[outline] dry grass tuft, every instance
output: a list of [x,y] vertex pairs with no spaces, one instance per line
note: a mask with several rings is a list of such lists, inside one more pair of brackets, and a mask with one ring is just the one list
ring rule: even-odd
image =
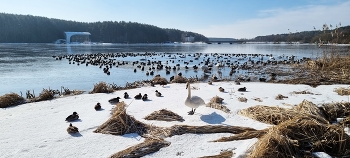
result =
[[9,93],[11,94],[6,94],[2,96],[0,96],[0,108],[6,108],[12,106],[14,106],[22,104],[26,102],[25,99],[17,94],[13,93]]
[[166,78],[158,76],[157,76],[152,79],[152,80],[154,84],[157,84],[164,85],[168,84],[168,82]]
[[234,154],[232,150],[225,150],[221,152],[219,153],[221,154],[211,156],[207,156],[201,157],[199,158],[231,158]]
[[113,111],[113,113],[111,117],[104,123],[97,128],[94,132],[97,133],[109,134],[116,135],[122,135],[130,133],[138,133],[139,135],[143,135],[149,127],[149,126],[137,120],[133,117],[126,114],[126,107],[127,105],[123,102],[119,102],[116,106]]
[[339,87],[341,88],[336,88],[334,91],[337,93],[339,93],[337,94],[342,96],[345,95],[350,95],[350,86],[349,88]]
[[340,125],[345,126],[349,126],[350,124],[350,116],[348,116],[345,118],[340,122],[339,123]]
[[113,92],[113,88],[106,83],[105,82],[101,82],[97,84],[95,84],[93,89],[90,93],[90,94],[97,93],[109,93]]
[[142,157],[155,152],[159,151],[161,148],[169,146],[172,143],[163,140],[159,140],[145,139],[145,141],[144,142],[128,148],[112,155],[111,158],[130,157]]
[[284,98],[288,98],[288,96],[283,96],[282,94],[278,94],[275,99],[278,100],[283,100]]
[[185,120],[179,115],[171,111],[165,109],[161,109],[163,110],[155,111],[152,113],[146,116],[144,119],[148,120],[152,120],[167,121],[181,121],[181,122]]
[[259,98],[251,98],[254,100],[260,102],[261,102],[263,101]]
[[182,76],[176,76],[175,75],[174,80],[171,81],[171,83],[187,83],[188,81],[188,79]]
[[[285,121],[274,127],[270,128],[269,132],[265,136],[261,137],[257,143],[252,146],[251,150],[252,152],[249,157],[304,157],[309,155],[305,154],[314,151],[325,152],[333,156],[344,156],[350,154],[350,137],[346,134],[345,134],[342,126],[328,124],[328,122],[323,121],[324,119],[314,115],[304,116],[296,117],[291,120]],[[306,151],[308,152],[301,152]]]
[[206,107],[214,108],[222,111],[226,113],[230,113],[230,109],[229,109],[224,105],[222,105],[224,99],[218,96],[216,96],[212,98],[209,103],[207,103]]
[[238,101],[243,102],[245,102],[246,103],[248,99],[244,97],[240,97],[239,96]]

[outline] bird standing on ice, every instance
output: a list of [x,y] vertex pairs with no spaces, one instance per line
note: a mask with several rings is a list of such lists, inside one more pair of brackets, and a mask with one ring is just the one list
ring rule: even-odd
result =
[[203,99],[197,96],[191,96],[191,92],[190,88],[191,90],[190,84],[191,83],[187,82],[186,87],[187,90],[188,88],[188,96],[186,100],[185,101],[185,105],[193,109],[187,113],[190,115],[193,115],[197,107],[198,108],[200,106],[205,105],[205,103]]

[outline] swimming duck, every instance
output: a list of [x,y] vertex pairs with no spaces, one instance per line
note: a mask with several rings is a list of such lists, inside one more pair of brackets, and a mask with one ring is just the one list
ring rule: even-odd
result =
[[99,103],[97,103],[94,108],[96,111],[101,110],[101,104]]
[[147,94],[144,94],[142,98],[143,102],[144,101],[148,100]]
[[119,97],[115,97],[117,98],[113,98],[109,100],[108,101],[108,102],[113,103],[119,103],[119,99],[122,99]]
[[133,98],[137,99],[141,99],[142,97],[141,93],[140,93]]
[[157,97],[161,97],[163,95],[157,90],[156,89],[155,93]]
[[67,132],[71,134],[76,133],[77,133],[79,132],[78,128],[74,126],[70,123],[69,127],[67,128]]
[[245,92],[246,91],[246,87],[242,87],[244,88],[239,88],[238,91]]
[[124,98],[127,99],[129,98],[129,95],[126,91],[124,94]]
[[224,92],[224,88],[220,87],[219,86],[219,91],[222,92]]
[[80,118],[79,117],[79,116],[77,112],[73,112],[73,114],[68,116],[66,119],[66,121],[74,121]]

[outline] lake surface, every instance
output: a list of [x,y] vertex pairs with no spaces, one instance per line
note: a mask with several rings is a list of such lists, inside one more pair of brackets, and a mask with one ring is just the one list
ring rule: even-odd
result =
[[[248,60],[248,58],[234,57],[227,57],[228,54],[267,54],[270,56],[251,60],[268,60],[271,55],[274,57],[286,58],[294,55],[296,60],[306,57],[311,58],[316,58],[321,56],[325,50],[332,50],[329,48],[319,48],[315,45],[303,44],[296,44],[292,45],[288,44],[109,44],[87,45],[66,45],[44,44],[0,44],[0,96],[12,92],[25,95],[26,90],[34,90],[36,94],[40,93],[43,88],[59,89],[63,86],[72,89],[91,91],[96,83],[103,81],[107,83],[114,83],[123,87],[128,82],[132,82],[142,80],[151,80],[154,76],[145,74],[150,66],[145,66],[145,72],[138,69],[136,64],[132,66],[132,62],[139,61],[160,61],[165,65],[173,67],[180,63],[176,70],[172,70],[167,75],[165,70],[155,70],[155,75],[158,74],[168,79],[180,72],[186,77],[196,76],[201,77],[204,73],[199,68],[196,72],[192,67],[197,64],[200,67],[204,60],[210,59],[215,63],[230,60],[230,62],[242,63]],[[122,62],[123,61],[128,62],[128,64],[110,67],[110,75],[106,75],[99,66],[70,64],[67,59],[57,60],[52,56],[56,56],[83,54],[95,54],[99,53],[104,54],[111,53],[116,54],[121,53],[144,54],[148,52],[154,55],[146,56],[133,56],[115,57],[111,60]],[[227,66],[218,71],[213,67],[212,74],[220,73],[224,77],[230,77],[228,73],[231,69]],[[349,52],[349,46],[336,46],[337,51],[345,52]],[[231,77],[233,78],[246,73],[245,71],[241,71]],[[188,62],[188,70],[185,69],[184,62]],[[195,54],[202,54],[197,61]],[[213,56],[216,52],[221,57]],[[209,55],[205,58],[203,54]],[[137,68],[137,72],[133,71]],[[182,56],[185,58],[178,58]]]

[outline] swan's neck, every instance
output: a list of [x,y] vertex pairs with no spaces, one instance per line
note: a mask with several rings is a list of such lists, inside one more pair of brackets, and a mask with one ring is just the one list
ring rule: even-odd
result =
[[188,85],[188,98],[191,98],[191,94],[190,85]]

